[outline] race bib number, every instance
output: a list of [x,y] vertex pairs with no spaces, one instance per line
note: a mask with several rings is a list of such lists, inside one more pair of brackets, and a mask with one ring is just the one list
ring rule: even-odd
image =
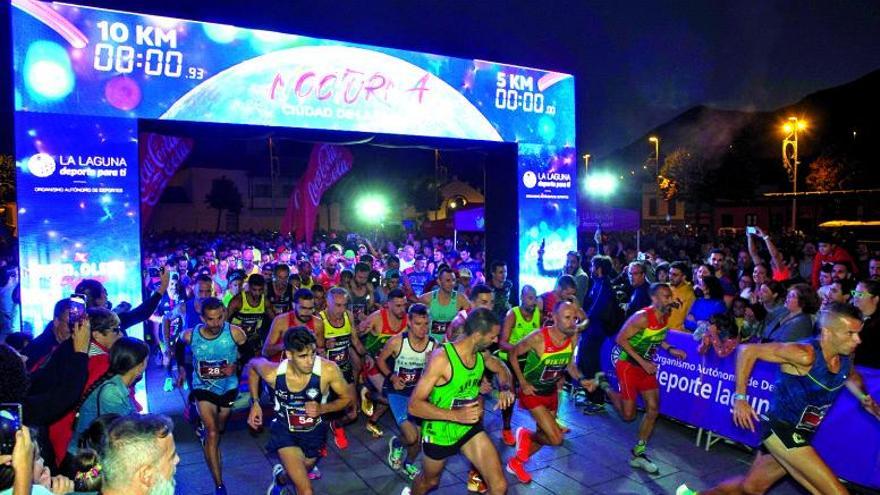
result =
[[292,406],[286,408],[288,425],[289,431],[294,432],[300,431],[299,432],[312,430],[317,426],[319,418],[315,418],[309,417],[306,413],[304,404],[301,406]]
[[226,368],[228,365],[228,360],[212,360],[208,361],[198,361],[198,369],[199,377],[203,379],[213,380],[227,377],[226,376]]
[[455,410],[456,409],[460,409],[471,405],[479,402],[479,397],[473,398],[460,398],[454,399],[452,405],[451,409]]
[[545,367],[541,375],[540,380],[544,382],[555,382],[562,377],[562,374],[565,368],[564,367],[550,366],[545,366]]
[[798,423],[795,428],[812,432],[815,432],[827,413],[831,405],[826,405],[821,407],[810,405],[808,405],[804,410]]
[[409,385],[414,384],[418,381],[422,372],[422,368],[400,368],[397,372],[398,377],[402,379],[405,385]]
[[338,365],[347,361],[348,359],[348,352],[346,347],[341,347],[343,348],[328,349],[327,354],[328,359],[332,361]]
[[643,354],[643,358],[644,358],[650,361],[653,361],[656,355],[658,346],[659,345],[653,344],[647,348]]

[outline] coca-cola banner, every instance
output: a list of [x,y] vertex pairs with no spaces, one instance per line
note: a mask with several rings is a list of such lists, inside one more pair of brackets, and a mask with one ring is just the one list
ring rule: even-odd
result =
[[150,133],[141,133],[139,137],[140,159],[140,184],[141,218],[142,224],[147,225],[154,207],[158,202],[168,182],[193,149],[193,139]]
[[292,191],[281,226],[281,232],[294,234],[297,240],[304,240],[308,243],[312,242],[318,208],[322,195],[344,175],[351,170],[353,159],[352,153],[346,147],[323,143],[314,145],[310,158],[308,168]]

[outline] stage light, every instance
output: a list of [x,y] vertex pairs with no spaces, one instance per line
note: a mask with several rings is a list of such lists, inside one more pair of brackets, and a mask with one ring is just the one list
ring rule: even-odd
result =
[[389,210],[386,198],[379,195],[374,194],[361,197],[356,204],[357,213],[364,222],[371,223],[381,223],[387,215]]
[[70,94],[74,86],[74,77],[69,56],[66,50],[56,43],[47,41],[37,41],[30,45],[25,56],[24,71],[24,80],[27,91],[34,99],[46,102],[60,100]]
[[606,173],[598,173],[587,176],[585,183],[585,187],[588,194],[599,196],[607,196],[613,194],[616,190],[618,185],[618,181],[613,175]]

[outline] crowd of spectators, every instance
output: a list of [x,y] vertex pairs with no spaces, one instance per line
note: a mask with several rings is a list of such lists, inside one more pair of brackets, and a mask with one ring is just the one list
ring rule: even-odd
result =
[[[52,321],[33,339],[13,323],[19,272],[10,262],[0,266],[0,316],[5,344],[0,344],[0,403],[21,404],[23,428],[15,432],[14,450],[0,459],[0,494],[26,479],[35,492],[67,493],[71,490],[148,493],[151,486],[126,486],[133,469],[156,469],[155,483],[173,483],[174,451],[170,424],[163,417],[141,416],[132,389],[150,363],[151,348],[167,367],[175,334],[174,321],[186,321],[186,308],[213,294],[230,307],[243,304],[244,294],[262,285],[277,311],[290,311],[290,294],[301,288],[312,288],[318,312],[326,307],[326,291],[341,286],[370,307],[353,308],[361,317],[385,302],[392,291],[402,289],[409,302],[416,302],[438,286],[438,274],[453,272],[455,291],[466,297],[479,285],[500,317],[518,302],[504,262],[486,263],[481,238],[468,236],[456,246],[447,238],[368,239],[359,235],[325,236],[311,246],[270,232],[238,234],[175,234],[147,236],[144,243],[144,303],[134,308],[124,304],[112,305],[103,286],[95,280],[81,280],[75,291],[85,296],[88,306],[82,317],[75,316],[70,298],[55,302]],[[666,234],[641,236],[638,246],[631,235],[596,232],[582,250],[569,252],[564,266],[555,270],[545,266],[543,246],[535,262],[542,273],[558,277],[554,290],[537,296],[544,308],[561,299],[577,301],[590,321],[580,338],[577,361],[586,376],[598,371],[600,349],[631,314],[650,304],[647,287],[656,281],[670,284],[675,304],[668,324],[672,329],[692,333],[701,351],[728,357],[743,342],[791,342],[814,336],[816,313],[832,302],[852,303],[864,314],[864,328],[855,357],[856,364],[880,368],[880,324],[876,315],[880,297],[880,258],[868,249],[855,246],[855,256],[832,238],[780,237],[755,229],[739,239]],[[146,342],[126,336],[126,328],[146,324]],[[602,391],[588,396],[587,409],[603,403]],[[155,447],[147,453],[130,454],[147,443]]]

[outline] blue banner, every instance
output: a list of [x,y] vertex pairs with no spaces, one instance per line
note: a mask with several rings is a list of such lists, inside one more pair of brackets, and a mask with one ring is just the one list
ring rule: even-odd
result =
[[[670,331],[666,340],[669,344],[686,352],[687,359],[679,360],[660,349],[655,360],[658,364],[657,378],[660,388],[660,410],[661,414],[704,429],[732,440],[754,447],[762,443],[760,430],[753,432],[737,427],[732,420],[732,397],[735,392],[735,375],[736,353],[720,359],[711,349],[704,354],[697,353],[699,343],[688,332]],[[852,394],[844,389],[823,421],[815,438],[814,445],[821,456],[838,476],[861,485],[880,488],[880,422],[862,409]],[[749,381],[747,394],[754,410],[760,415],[766,413],[772,399],[778,366],[760,360],[755,366]],[[619,351],[611,337],[604,345],[602,355],[602,369],[616,388],[617,382],[614,368]],[[870,394],[876,399],[880,398],[880,371],[859,368]]]
[[[135,121],[122,119],[67,116],[63,118],[48,114],[16,113],[17,178],[22,310],[26,320],[38,334],[52,318],[53,305],[58,300],[69,296],[82,279],[97,279],[104,284],[113,303],[127,301],[136,306],[141,302],[139,200],[137,165],[138,155]],[[134,335],[140,331],[140,326],[132,329]]]

